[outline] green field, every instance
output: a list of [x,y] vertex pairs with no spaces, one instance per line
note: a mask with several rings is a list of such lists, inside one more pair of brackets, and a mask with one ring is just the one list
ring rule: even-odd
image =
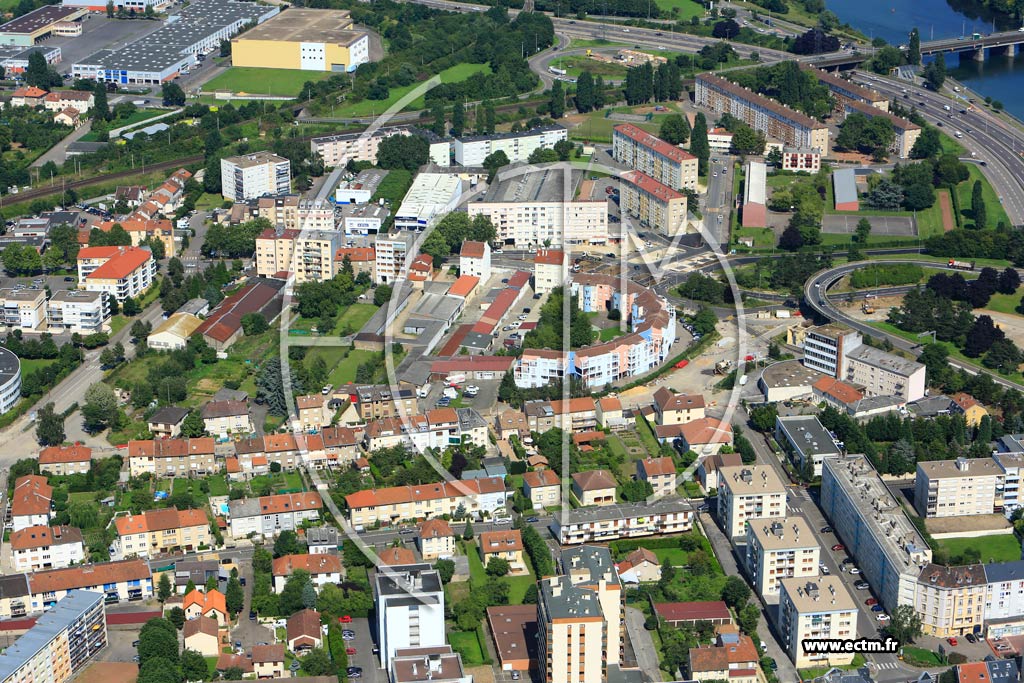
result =
[[328,381],[335,386],[339,386],[348,383],[354,382],[357,367],[362,363],[373,360],[376,356],[375,352],[355,349],[340,347],[316,347],[310,350],[306,358],[309,359],[318,355],[323,357],[329,369],[331,368]]
[[337,326],[339,330],[346,326],[357,331],[361,329],[370,319],[379,308],[373,304],[359,303],[350,305],[347,309],[345,309],[339,317]]
[[449,631],[448,635],[448,639],[452,649],[461,654],[464,663],[468,666],[478,666],[484,664],[484,654],[476,631]]
[[776,242],[774,232],[769,228],[748,228],[738,227],[733,230],[734,241],[738,242],[740,238],[748,237],[754,240],[753,248],[773,248]]
[[657,7],[662,10],[671,14],[673,18],[683,21],[688,21],[693,17],[703,18],[706,13],[705,7],[693,0],[656,0]]
[[[605,117],[604,111],[598,111],[590,114],[584,122],[571,130],[569,134],[571,138],[593,142],[611,143],[613,127],[624,122]],[[655,135],[659,132],[660,122],[655,118],[648,122],[632,124],[646,131]]]
[[1008,226],[1012,225],[1000,201],[999,197],[982,173],[980,168],[972,164],[966,164],[970,173],[970,178],[957,186],[957,195],[962,216],[967,220],[972,221],[971,214],[971,199],[974,182],[980,179],[982,186],[982,194],[986,208],[988,227],[995,228],[1001,222]]
[[940,547],[948,551],[951,557],[962,556],[967,549],[976,549],[980,554],[981,561],[986,563],[995,562],[1007,562],[1020,560],[1021,554],[1021,545],[1012,534],[1005,535],[965,538],[937,539]]
[[54,363],[57,359],[20,359],[22,376],[26,375],[34,371],[45,368]]
[[207,82],[202,88],[209,93],[220,90],[226,90],[235,93],[244,93],[265,95],[296,96],[305,82],[324,80],[333,73],[283,69],[269,69],[249,67],[232,67],[224,73]]
[[[334,116],[341,117],[373,116],[381,114],[403,97],[417,88],[423,87],[423,82],[404,87],[392,88],[387,100],[365,100],[345,104],[334,111]],[[449,68],[438,74],[442,83],[451,83],[460,82],[479,72],[491,74],[490,65],[462,63]],[[424,96],[420,95],[410,102],[404,109],[408,110],[419,110],[424,108]]]
[[990,299],[988,305],[985,306],[986,309],[1006,314],[1014,314],[1019,315],[1016,310],[1017,305],[1020,304],[1022,297],[1022,291],[1012,294],[1003,294],[995,293]]

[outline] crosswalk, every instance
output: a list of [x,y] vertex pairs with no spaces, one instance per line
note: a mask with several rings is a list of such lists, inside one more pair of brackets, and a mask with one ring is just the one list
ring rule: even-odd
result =
[[893,661],[886,661],[884,662],[875,662],[874,664],[876,669],[883,670],[894,670],[900,668],[899,662]]
[[807,489],[798,486],[789,488],[787,493],[788,497],[798,499],[809,501],[811,500],[810,494]]

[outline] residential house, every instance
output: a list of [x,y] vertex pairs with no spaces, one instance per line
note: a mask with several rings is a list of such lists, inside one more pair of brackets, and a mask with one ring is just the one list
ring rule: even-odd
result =
[[306,520],[318,521],[323,504],[320,494],[314,492],[283,494],[229,501],[229,525],[231,536],[236,539],[248,537],[251,533],[258,537],[271,537],[285,530],[298,530]]
[[526,414],[521,411],[508,409],[501,412],[496,419],[496,426],[498,438],[502,440],[506,440],[512,435],[521,438],[529,433]]
[[657,425],[678,425],[705,418],[705,401],[702,395],[692,395],[676,394],[663,386],[656,390],[653,396],[656,421]]
[[52,487],[48,485],[46,477],[35,475],[26,475],[16,480],[10,504],[10,510],[12,521],[12,531],[17,531],[30,527],[49,524],[52,512]]
[[53,121],[55,124],[62,125],[72,128],[78,128],[81,124],[80,114],[75,108],[68,107],[53,114]]
[[462,242],[460,253],[459,266],[459,274],[477,277],[485,284],[491,277],[491,248],[487,242],[473,241],[467,241]]
[[742,461],[741,456],[737,453],[719,453],[704,458],[700,460],[697,468],[697,475],[701,486],[706,493],[719,487],[719,470],[724,467],[734,467],[742,465]]
[[203,617],[212,619],[221,627],[228,625],[229,615],[227,611],[225,595],[218,590],[214,589],[204,592],[196,588],[184,596],[183,609],[187,619],[196,619]]
[[230,669],[238,668],[242,672],[242,679],[253,678],[255,673],[252,661],[248,656],[231,653],[221,653],[218,658],[216,665],[217,672],[222,675]]
[[486,567],[492,559],[501,559],[508,562],[512,573],[522,573],[528,571],[523,556],[524,547],[520,531],[516,529],[495,531],[483,532],[479,534],[479,550],[482,564]]
[[187,409],[176,406],[164,406],[156,411],[147,422],[148,430],[158,439],[172,439],[180,436],[182,425],[189,412]]
[[10,100],[10,106],[14,107],[23,106],[34,108],[42,105],[47,92],[35,86],[28,86],[15,89]]
[[47,93],[43,98],[42,103],[45,109],[52,112],[60,112],[70,108],[77,114],[81,115],[86,113],[95,105],[94,93],[90,91],[63,90]]
[[665,496],[675,494],[676,484],[676,465],[671,457],[649,458],[637,460],[637,480],[649,482],[653,489],[653,496]]
[[758,667],[760,656],[757,648],[749,636],[739,635],[736,639],[720,637],[716,645],[709,647],[698,647],[689,649],[689,660],[690,678],[701,683],[705,681],[729,681],[729,683],[758,683]]
[[572,491],[581,505],[614,505],[616,501],[616,491],[617,483],[613,475],[607,470],[600,469],[574,473],[572,477]]
[[85,557],[83,537],[80,529],[67,526],[46,526],[41,525],[22,528],[12,533],[9,542],[13,558],[14,571],[33,571],[60,568],[83,562]]
[[135,556],[145,558],[175,550],[189,552],[212,545],[212,537],[209,530],[210,522],[202,510],[194,509],[178,510],[175,506],[164,509],[148,510],[138,515],[118,513],[110,522],[115,526],[116,536],[110,548],[111,558],[117,560]]
[[286,641],[289,650],[294,653],[298,653],[321,647],[323,643],[321,627],[321,614],[313,609],[304,609],[295,613],[287,619],[286,634]]
[[244,400],[222,400],[208,402],[201,407],[201,415],[204,421],[205,430],[208,434],[225,436],[232,435],[247,435],[255,431],[250,414],[248,402]]
[[646,548],[639,548],[632,552],[623,560],[616,564],[616,569],[621,582],[632,584],[646,582],[655,582],[661,579],[661,565],[656,555],[650,550]]
[[432,518],[419,523],[417,539],[420,552],[424,561],[448,558],[455,555],[455,535],[448,522],[441,518]]
[[733,441],[732,426],[715,418],[705,417],[684,424],[664,425],[655,426],[655,435],[661,443],[671,442],[673,446],[682,451],[693,451],[699,455],[711,455],[720,451],[723,445],[731,445]]
[[983,417],[987,416],[988,412],[980,402],[970,395],[963,392],[959,392],[950,397],[952,402],[951,411],[958,414],[962,414],[968,427],[977,427],[980,423]]
[[273,645],[257,645],[252,647],[251,660],[257,679],[274,679],[285,678],[285,646],[280,644]]
[[318,393],[295,397],[298,416],[298,426],[304,431],[317,431],[326,426],[330,426],[335,412],[329,406],[330,398],[326,395]]
[[613,431],[622,431],[628,427],[628,423],[626,419],[620,399],[614,396],[606,396],[597,401],[596,417],[598,423],[601,427],[609,429]]
[[52,446],[44,448],[40,451],[38,460],[40,473],[60,476],[68,476],[74,474],[87,474],[91,467],[92,449],[79,443],[68,446]]
[[217,657],[220,652],[219,625],[216,619],[203,616],[185,622],[183,629],[184,648],[201,653],[204,657]]
[[338,529],[332,526],[322,526],[320,527],[311,527],[307,529],[305,534],[308,552],[311,554],[337,554],[342,543],[343,539]]
[[497,510],[505,507],[507,495],[503,478],[498,477],[488,477],[479,479],[392,487],[383,489],[365,490],[345,496],[351,523],[358,528],[377,523],[392,524],[405,520],[425,519],[436,516],[451,515],[461,506],[467,514],[477,517],[483,513],[492,514]]
[[152,574],[148,565],[144,560],[130,560],[126,561],[82,565],[29,574],[30,600],[27,611],[40,612],[56,603],[73,591],[84,590],[103,592],[108,605],[123,601],[137,601],[153,597],[153,587]]
[[342,580],[344,573],[339,556],[327,554],[301,554],[297,555],[287,555],[277,558],[273,562],[272,572],[274,589],[278,594],[283,590],[288,577],[296,570],[303,570],[309,573],[313,584],[318,589],[328,583],[338,584]]
[[137,477],[146,474],[171,477],[187,477],[202,476],[219,471],[220,467],[215,460],[215,440],[209,437],[157,440],[130,440],[128,444],[128,464],[130,476]]
[[416,563],[416,559],[413,551],[403,546],[398,546],[394,547],[389,547],[383,550],[378,553],[378,559],[384,565],[396,567],[411,565]]
[[561,481],[557,474],[548,468],[526,472],[523,476],[523,494],[530,499],[534,509],[538,510],[559,505],[561,501]]

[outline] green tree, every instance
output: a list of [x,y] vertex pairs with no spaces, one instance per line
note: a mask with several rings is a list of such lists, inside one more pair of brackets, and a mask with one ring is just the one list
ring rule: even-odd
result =
[[486,568],[486,573],[491,576],[502,577],[508,574],[511,568],[509,562],[503,558],[493,557],[489,559]]
[[447,132],[445,114],[444,102],[441,99],[435,100],[431,110],[433,122],[430,129],[434,134],[440,137],[445,137]]
[[177,630],[172,622],[162,618],[152,618],[140,629],[139,642],[137,649],[140,660],[140,666],[145,665],[147,661],[153,658],[160,658],[176,664],[179,659],[179,648]]
[[195,650],[185,649],[182,654],[181,659],[181,670],[185,681],[203,681],[209,678],[209,667],[203,655]]
[[[164,106],[184,106],[186,99],[183,89],[178,84],[171,82],[165,82],[162,86],[161,91],[162,99]],[[216,132],[216,127],[211,131]]]
[[24,76],[27,85],[45,89],[61,84],[61,78],[47,63],[45,58],[42,53],[37,51],[30,54]]
[[203,436],[206,432],[205,427],[205,423],[200,413],[195,410],[193,410],[188,413],[183,421],[181,429],[181,436],[188,438],[194,438]]
[[980,180],[975,180],[972,190],[971,206],[974,222],[976,229],[985,229],[987,226],[987,213]]
[[162,657],[152,657],[140,664],[139,670],[137,678],[137,683],[181,683],[181,681],[176,664],[176,657],[174,662]]
[[165,601],[173,594],[173,589],[168,572],[163,572],[158,583],[158,597],[161,602]]
[[334,665],[329,655],[325,649],[321,648],[312,648],[301,660],[303,671],[310,676],[323,676],[332,673],[334,669]]
[[269,325],[265,317],[259,313],[249,313],[241,317],[241,323],[245,336],[255,336],[267,331],[269,329]]
[[551,87],[549,105],[549,112],[552,119],[559,119],[564,115],[565,109],[565,94],[564,89],[560,80],[555,80]]
[[108,18],[110,19],[114,18],[115,10],[115,6],[112,0],[108,0],[106,7],[106,13]]
[[[429,161],[429,145],[425,137],[421,135],[396,135],[385,137],[378,146],[377,157],[377,165],[384,169],[403,169],[414,172]],[[443,119],[443,105],[441,109]]]
[[38,411],[36,434],[38,443],[42,446],[57,446],[65,441],[64,419],[62,415],[56,413],[54,409],[54,405],[51,401]]
[[681,115],[677,114],[670,114],[663,119],[659,131],[659,137],[674,145],[685,144],[689,139],[691,130],[687,119]]
[[106,85],[102,82],[97,82],[94,91],[94,104],[92,110],[92,118],[94,122],[104,122],[110,119],[110,112],[107,99]]
[[182,630],[186,619],[184,611],[181,607],[173,607],[168,613],[167,619],[174,625],[177,630]]
[[923,73],[924,78],[929,87],[933,90],[937,92],[942,88],[947,75],[944,54],[938,51],[933,61],[926,66]]
[[467,520],[462,537],[464,540],[468,541],[473,539],[474,533],[471,520]]
[[278,558],[288,555],[300,554],[304,552],[304,547],[300,544],[296,532],[291,530],[283,530],[274,542],[274,556]]
[[593,78],[589,71],[583,71],[577,79],[575,99],[577,111],[581,113],[586,113],[594,109],[594,87]]
[[690,152],[698,158],[699,168],[698,170],[700,175],[706,175],[708,171],[708,164],[710,156],[710,146],[708,140],[706,118],[702,112],[698,112],[695,117],[690,139]]
[[118,417],[118,404],[117,399],[111,387],[104,383],[97,383],[88,387],[85,393],[85,402],[82,408],[85,429],[92,433],[98,432],[117,423]]
[[447,559],[438,559],[435,564],[434,567],[439,573],[443,585],[447,585],[451,580],[454,575],[455,567],[454,561]]
[[858,222],[855,229],[855,237],[857,242],[864,245],[867,241],[871,231],[871,223],[865,218],[861,218]]
[[722,589],[721,598],[728,606],[735,610],[740,610],[748,601],[751,595],[751,591],[749,587],[743,579],[737,576],[729,576],[725,584]]
[[910,33],[907,52],[907,62],[911,65],[918,65],[921,63],[920,42],[920,34],[918,28],[914,27]]
[[452,134],[456,137],[461,137],[465,128],[465,106],[463,102],[458,101],[453,104],[452,111]]
[[483,167],[487,169],[489,174],[488,178],[488,182],[492,182],[498,172],[502,167],[507,166],[510,162],[506,154],[503,150],[498,150],[488,155],[482,162]]
[[902,646],[911,643],[922,635],[922,623],[921,618],[912,605],[899,605],[891,612],[889,625],[885,628],[888,635],[896,639]]
[[279,599],[279,613],[283,616],[289,616],[300,610],[305,608],[303,597],[304,590],[306,585],[312,583],[309,572],[301,569],[293,571],[286,581],[285,585],[280,594]]

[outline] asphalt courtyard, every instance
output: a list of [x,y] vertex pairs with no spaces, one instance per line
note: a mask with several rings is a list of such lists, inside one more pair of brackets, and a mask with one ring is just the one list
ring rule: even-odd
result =
[[855,232],[857,224],[862,218],[871,222],[871,235],[904,236],[914,236],[918,235],[915,218],[908,216],[889,216],[850,214],[825,214],[822,221],[822,232],[830,234],[851,234]]
[[79,62],[101,50],[119,48],[155,31],[164,25],[164,21],[140,19],[108,19],[105,14],[92,12],[81,20],[83,30],[81,35],[76,37],[52,37],[40,42],[44,45],[61,47],[61,63],[56,67],[59,72],[69,73],[73,64]]

